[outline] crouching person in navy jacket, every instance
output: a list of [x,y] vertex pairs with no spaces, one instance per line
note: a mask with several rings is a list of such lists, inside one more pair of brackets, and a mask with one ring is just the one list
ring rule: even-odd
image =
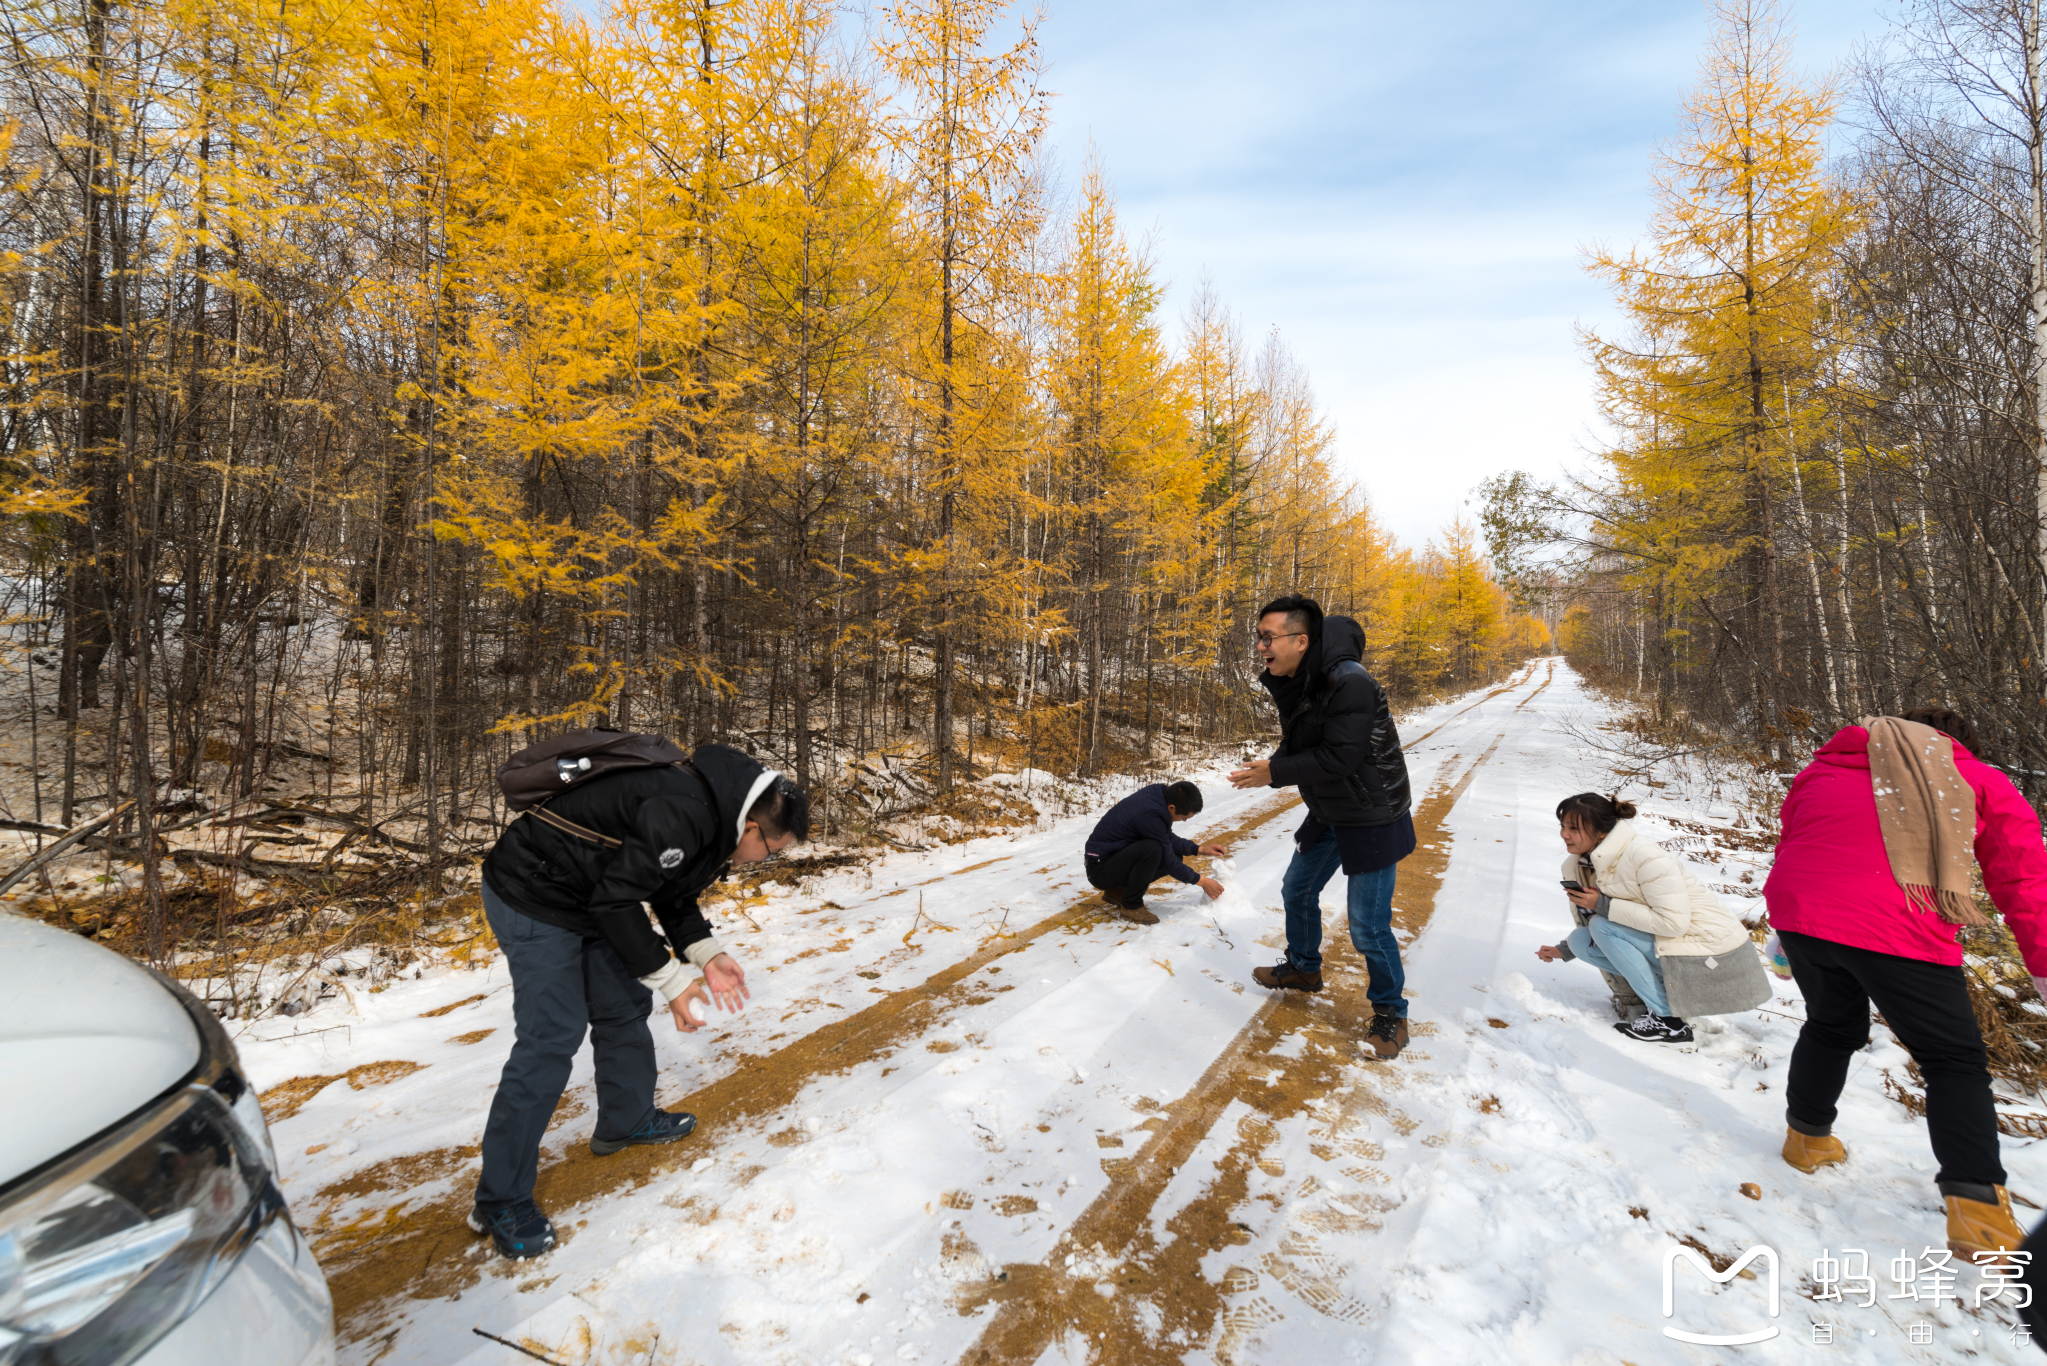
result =
[[763,861],[809,836],[809,800],[801,788],[736,750],[715,744],[698,747],[688,763],[609,772],[568,790],[509,825],[483,864],[482,901],[512,981],[515,1039],[491,1104],[481,1146],[482,1168],[469,1225],[512,1259],[539,1256],[557,1243],[554,1227],[533,1199],[540,1144],[587,1031],[593,1047],[598,1108],[589,1149],[602,1157],[635,1145],[677,1142],[695,1129],[695,1116],[655,1107],[656,1056],[648,1022],[657,991],[681,1031],[703,1027],[693,1001],[737,1011],[748,995],[743,971],[713,936],[696,898],[734,863]]
[[1199,788],[1187,780],[1172,783],[1147,785],[1116,804],[1098,822],[1085,846],[1086,873],[1092,886],[1102,890],[1113,911],[1124,920],[1139,924],[1156,924],[1159,918],[1144,905],[1145,889],[1163,872],[1182,882],[1198,885],[1211,899],[1221,896],[1222,886],[1214,879],[1197,873],[1181,860],[1188,855],[1227,856],[1222,844],[1199,845],[1175,834],[1170,826],[1202,811],[1203,801]]

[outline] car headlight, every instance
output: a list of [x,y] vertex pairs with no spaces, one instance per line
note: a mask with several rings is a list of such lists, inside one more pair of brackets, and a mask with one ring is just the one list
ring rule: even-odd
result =
[[285,1208],[274,1180],[274,1160],[256,1099],[235,1068],[232,1046],[211,1016],[180,990],[201,1031],[202,1059],[192,1079],[121,1124],[0,1194],[0,1366],[124,1366],[182,1320],[234,1266],[244,1248]]

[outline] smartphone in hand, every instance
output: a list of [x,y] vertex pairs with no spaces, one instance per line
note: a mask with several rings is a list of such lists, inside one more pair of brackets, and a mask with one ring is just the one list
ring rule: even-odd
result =
[[1582,891],[1583,887],[1579,882],[1572,880],[1562,880],[1560,883],[1561,887],[1568,891],[1573,892]]

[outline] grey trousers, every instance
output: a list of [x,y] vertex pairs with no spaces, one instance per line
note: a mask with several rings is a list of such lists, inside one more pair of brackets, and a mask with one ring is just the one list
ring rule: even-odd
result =
[[637,1130],[653,1112],[657,1059],[648,1022],[654,994],[631,975],[608,942],[546,924],[511,908],[486,882],[482,886],[483,909],[507,961],[513,988],[514,1041],[489,1110],[481,1147],[482,1167],[475,1204],[489,1214],[533,1195],[539,1149],[587,1030],[593,1045],[598,1105],[594,1134],[605,1139],[622,1139]]

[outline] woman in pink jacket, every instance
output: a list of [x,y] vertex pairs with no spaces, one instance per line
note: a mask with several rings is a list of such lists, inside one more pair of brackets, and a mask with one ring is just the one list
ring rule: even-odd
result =
[[1871,1002],[1911,1054],[1925,1080],[1928,1125],[1947,1213],[1949,1247],[1960,1257],[2019,1248],[2024,1236],[2013,1219],[2001,1161],[1986,1050],[1968,997],[1956,927],[1983,921],[1970,889],[1971,855],[1996,906],[2011,927],[2036,985],[2047,975],[2047,858],[2039,818],[2007,777],[1974,757],[1977,735],[1968,720],[1942,709],[1926,708],[1841,729],[1794,780],[1782,809],[1779,849],[1764,889],[1768,912],[1805,1000],[1807,1018],[1791,1057],[1784,1160],[1804,1172],[1847,1160],[1847,1150],[1831,1131],[1852,1055],[1869,1041]]

